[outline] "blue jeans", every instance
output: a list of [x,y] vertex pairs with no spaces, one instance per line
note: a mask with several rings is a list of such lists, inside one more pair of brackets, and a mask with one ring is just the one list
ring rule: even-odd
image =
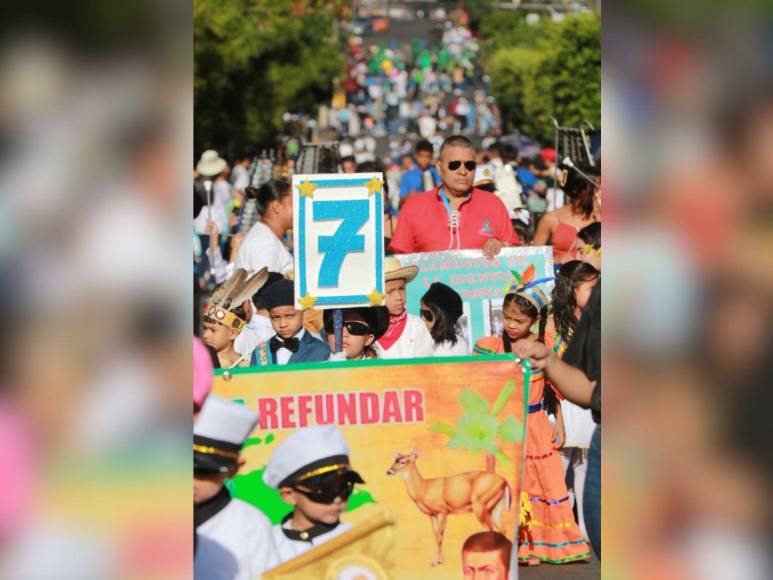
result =
[[596,556],[601,560],[601,501],[600,497],[601,479],[600,475],[601,459],[601,427],[597,425],[593,434],[588,456],[588,464],[584,494],[584,514],[586,527],[591,545]]

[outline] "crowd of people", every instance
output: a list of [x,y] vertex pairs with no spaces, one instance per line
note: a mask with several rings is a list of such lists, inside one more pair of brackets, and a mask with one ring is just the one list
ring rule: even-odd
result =
[[[590,413],[591,395],[600,389],[597,365],[584,373],[580,397],[573,390],[578,378],[553,371],[579,334],[584,312],[597,296],[601,274],[600,178],[597,164],[581,172],[561,164],[555,184],[566,203],[541,215],[529,211],[527,190],[543,196],[549,190],[534,160],[519,163],[517,155],[504,155],[498,142],[479,152],[465,135],[447,137],[436,150],[429,141],[419,141],[409,162],[404,160],[396,204],[389,203],[385,218],[388,253],[385,262],[385,305],[342,310],[341,348],[337,348],[332,311],[300,310],[294,300],[291,231],[294,216],[290,182],[273,178],[257,188],[247,185],[240,170],[228,180],[228,164],[213,151],[204,152],[198,164],[199,180],[210,181],[196,190],[195,222],[195,259],[200,262],[194,288],[204,297],[195,316],[211,366],[225,368],[381,359],[406,359],[473,354],[479,356],[512,352],[534,359],[535,368],[530,393],[520,531],[517,541],[519,562],[529,564],[570,562],[590,558],[589,541],[599,554],[598,517],[598,462],[589,465],[591,440],[598,435],[599,408]],[[197,496],[196,509],[204,521],[198,532],[203,545],[196,558],[197,566],[210,571],[205,541],[218,540],[231,547],[254,575],[259,561],[266,569],[340,533],[338,519],[357,480],[350,464],[340,462],[328,480],[287,481],[287,476],[298,476],[307,465],[293,465],[273,479],[267,479],[296,510],[285,522],[264,533],[276,550],[269,556],[249,555],[250,545],[222,529],[242,529],[228,518],[246,518],[244,505],[236,516],[223,481],[235,473],[233,465],[220,469],[208,493]],[[418,317],[408,313],[406,288],[416,277],[418,268],[400,263],[400,254],[461,249],[478,251],[491,259],[507,246],[553,245],[556,271],[553,293],[548,291],[549,278],[535,278],[533,266],[514,278],[504,294],[502,333],[467,344],[458,322],[463,312],[462,299],[454,289],[442,283],[432,284],[420,300]],[[248,198],[256,201],[258,221],[245,232],[239,232],[239,214],[229,206],[240,207]],[[330,434],[332,448],[317,447],[317,456],[308,456],[309,465],[349,453],[338,435]],[[520,189],[516,211],[510,211],[500,190],[511,184],[502,179],[504,167]],[[377,163],[353,163],[344,157],[339,171],[379,171]],[[229,452],[238,454],[238,446],[251,430],[249,420],[237,437],[227,438]],[[537,225],[532,239],[519,218],[522,211]],[[213,482],[206,466],[195,471],[196,482]],[[555,163],[554,152],[544,150],[541,167]],[[288,446],[309,436],[302,429],[286,441]],[[204,436],[211,449],[217,450],[215,433]],[[327,514],[329,521],[321,523],[314,510]],[[216,415],[204,402],[202,416]],[[389,174],[383,192],[390,201]],[[571,492],[565,475],[572,470]],[[595,492],[582,493],[593,482]]]
[[350,40],[346,75],[339,98],[335,98],[327,122],[343,137],[357,138],[361,135],[376,137],[406,135],[419,135],[425,139],[437,141],[444,134],[463,134],[483,136],[499,132],[501,120],[495,101],[488,91],[488,80],[477,64],[478,43],[467,27],[453,24],[448,21],[439,44],[428,45],[424,39],[416,39],[410,44],[388,47],[383,44],[364,46],[362,38],[355,36]]

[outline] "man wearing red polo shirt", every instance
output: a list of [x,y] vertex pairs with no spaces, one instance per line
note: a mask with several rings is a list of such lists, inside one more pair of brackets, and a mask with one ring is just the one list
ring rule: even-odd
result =
[[398,224],[389,248],[395,254],[467,249],[481,249],[486,257],[490,258],[498,254],[505,245],[520,245],[505,206],[497,196],[489,192],[472,188],[476,165],[474,146],[465,136],[448,137],[442,144],[436,166],[442,180],[441,186],[414,196],[406,202],[400,212]]

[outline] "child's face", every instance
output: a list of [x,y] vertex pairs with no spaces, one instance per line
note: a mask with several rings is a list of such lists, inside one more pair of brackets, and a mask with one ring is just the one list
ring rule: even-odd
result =
[[589,252],[585,253],[585,249],[586,243],[579,238],[575,238],[575,258],[589,264],[601,272],[601,258],[598,254],[598,250],[592,249]]
[[214,497],[220,490],[229,474],[225,473],[211,473],[213,474],[198,472],[194,471],[194,481],[193,486],[194,504],[200,504]]
[[400,279],[398,280],[390,280],[385,283],[385,304],[388,309],[391,316],[399,316],[405,310],[406,298],[406,279]]
[[598,283],[598,277],[591,280],[579,282],[575,289],[576,306],[582,310],[587,306],[593,287]]
[[280,490],[280,497],[287,503],[294,506],[295,511],[299,512],[304,518],[310,522],[321,522],[327,524],[334,524],[339,521],[341,514],[345,512],[348,503],[348,499],[343,501],[339,498],[335,498],[334,503],[328,504],[316,503],[300,492],[292,488],[287,487]]
[[302,311],[296,309],[292,306],[279,306],[270,310],[269,316],[271,321],[272,326],[277,335],[284,340],[292,337],[300,331],[303,325],[303,320]]
[[[344,323],[349,323],[361,329],[367,329],[366,334],[362,335],[354,334],[350,333],[345,324],[343,330],[343,349],[349,360],[359,359],[362,355],[366,347],[371,345],[375,338],[370,331],[366,322],[356,311],[348,311],[344,313],[343,319]],[[327,341],[331,352],[335,352],[335,334],[327,334]]]
[[229,328],[219,323],[213,322],[203,322],[203,333],[202,337],[205,344],[212,347],[219,352],[227,348],[235,339],[239,332],[235,329]]
[[518,340],[529,335],[531,326],[533,325],[537,318],[533,318],[521,310],[516,304],[511,302],[504,307],[503,312],[503,326],[506,334],[512,340]]

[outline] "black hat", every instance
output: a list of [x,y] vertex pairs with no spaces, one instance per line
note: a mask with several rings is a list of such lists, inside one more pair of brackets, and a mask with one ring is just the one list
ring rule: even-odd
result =
[[258,415],[245,406],[215,395],[209,395],[203,404],[202,409],[194,425],[193,438],[194,470],[200,472],[224,473],[237,468],[240,451],[245,440],[258,424]]
[[268,288],[274,283],[283,279],[285,279],[283,275],[277,272],[269,272],[268,277],[263,287],[258,290],[253,297],[253,301],[257,309],[265,308],[262,304],[262,298]]
[[463,315],[463,305],[462,300],[458,293],[448,286],[439,282],[433,282],[421,300],[427,304],[435,306],[447,313],[454,323]]
[[[389,312],[387,306],[376,306],[374,307],[359,307],[347,309],[343,309],[343,313],[351,310],[358,313],[364,320],[377,340],[385,333],[389,325]],[[326,327],[332,326],[333,322],[333,310],[325,310],[323,316],[323,322]]]
[[268,286],[265,291],[260,297],[262,307],[268,310],[282,306],[295,306],[294,295],[294,281],[283,279],[275,282]]

